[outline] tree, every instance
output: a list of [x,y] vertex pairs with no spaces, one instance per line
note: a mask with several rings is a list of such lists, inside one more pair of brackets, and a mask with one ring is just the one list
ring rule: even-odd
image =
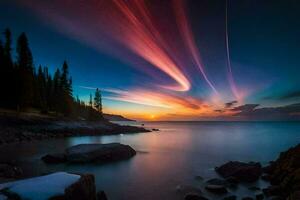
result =
[[15,105],[16,95],[16,87],[15,80],[13,63],[11,54],[12,46],[11,48],[12,42],[11,33],[9,29],[6,29],[3,34],[4,34],[5,40],[4,44],[3,45],[1,40],[0,49],[0,71],[1,75],[0,80],[1,78],[0,85],[1,83],[0,89],[2,94],[0,102],[1,107],[7,107],[11,108]]
[[95,92],[94,102],[94,106],[97,111],[102,114],[102,99],[101,94],[99,89],[97,88]]
[[33,59],[30,48],[29,47],[27,36],[23,32],[19,37],[17,43],[17,64],[19,75],[19,79],[17,87],[18,95],[18,108],[23,109],[27,107],[33,106],[34,92],[34,74]]
[[62,74],[60,80],[61,95],[60,110],[64,115],[70,115],[72,111],[73,102],[72,87],[72,79],[69,75],[68,65],[66,61],[64,61],[62,68]]
[[92,108],[93,106],[93,101],[92,94],[90,94],[89,106]]

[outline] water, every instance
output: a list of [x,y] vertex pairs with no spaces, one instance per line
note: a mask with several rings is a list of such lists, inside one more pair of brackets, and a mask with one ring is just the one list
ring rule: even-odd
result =
[[[199,175],[205,179],[217,177],[213,168],[230,160],[247,161],[258,161],[265,165],[271,160],[276,159],[279,153],[300,142],[300,123],[290,122],[145,122],[145,127],[154,128],[160,128],[159,132],[124,135],[87,137],[77,137],[45,141],[40,141],[10,145],[0,146],[0,154],[1,160],[14,160],[23,167],[27,176],[38,175],[55,171],[63,171],[81,173],[93,173],[96,178],[97,189],[101,189],[106,192],[110,200],[151,200],[182,199],[182,195],[175,190],[178,185],[192,185],[201,188],[202,182],[194,178]],[[60,164],[56,165],[45,165],[39,158],[47,153],[61,152],[67,147],[82,143],[109,143],[118,142],[130,145],[139,152],[135,157],[129,160],[101,165],[97,164],[73,165]],[[241,185],[235,192],[241,195],[249,195],[252,193],[247,189],[248,185]],[[267,183],[260,181],[255,184],[263,188]],[[213,199],[219,199],[209,194]]]

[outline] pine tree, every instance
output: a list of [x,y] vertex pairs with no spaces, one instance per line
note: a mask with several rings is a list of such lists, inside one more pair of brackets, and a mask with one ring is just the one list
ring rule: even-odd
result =
[[93,106],[93,101],[92,94],[90,94],[89,106],[92,108]]
[[72,89],[72,78],[69,77],[68,65],[66,61],[64,61],[62,68],[62,73],[60,81],[62,100],[60,104],[60,111],[65,115],[70,115],[72,111],[73,102]]
[[17,65],[19,73],[18,94],[19,98],[18,99],[18,108],[23,109],[27,107],[33,106],[34,96],[34,74],[33,59],[30,48],[29,47],[27,36],[23,32],[19,37],[17,43]]
[[14,72],[13,63],[11,53],[12,47],[12,42],[11,33],[9,29],[6,29],[3,34],[4,34],[5,38],[5,42],[3,47],[1,43],[1,49],[0,51],[2,51],[0,57],[2,57],[0,63],[1,61],[1,87],[0,85],[1,93],[3,94],[0,101],[2,107],[6,107],[10,108],[14,106],[15,105],[16,95],[16,88]]
[[101,94],[99,89],[97,88],[95,92],[94,102],[94,106],[97,111],[102,114],[102,99]]

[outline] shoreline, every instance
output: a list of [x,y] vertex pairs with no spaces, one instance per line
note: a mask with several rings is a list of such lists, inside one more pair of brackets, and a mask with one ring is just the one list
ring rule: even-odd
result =
[[128,134],[148,132],[152,132],[151,131],[141,127],[124,125],[119,125],[115,123],[110,122],[106,120],[96,121],[90,121],[74,119],[62,118],[58,118],[49,116],[35,115],[6,115],[0,114],[0,145],[22,142],[27,142],[35,140],[42,140],[51,139],[72,137],[77,136],[98,136],[107,135]]

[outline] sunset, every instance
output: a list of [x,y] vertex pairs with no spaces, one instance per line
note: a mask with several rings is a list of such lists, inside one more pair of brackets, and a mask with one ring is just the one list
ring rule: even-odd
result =
[[[300,200],[299,163],[292,163],[298,159],[300,136],[300,38],[300,2],[295,0],[72,0],[1,0],[0,7],[0,118],[0,198],[11,199],[42,200],[47,199],[120,200],[124,199],[163,200],[215,200],[255,200],[269,199]],[[42,190],[32,190],[40,183]],[[286,170],[283,166],[292,166]]]

